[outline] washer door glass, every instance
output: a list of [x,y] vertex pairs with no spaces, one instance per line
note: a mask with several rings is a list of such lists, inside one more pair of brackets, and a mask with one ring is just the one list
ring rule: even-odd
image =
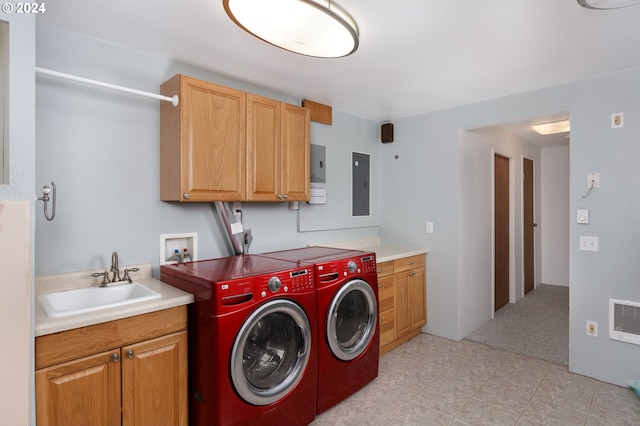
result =
[[237,392],[246,402],[256,405],[267,405],[279,400],[298,384],[303,375],[310,356],[311,340],[311,326],[305,313],[296,303],[282,299],[268,302],[257,309],[245,320],[235,340],[231,355],[230,368],[232,382]]
[[335,295],[329,307],[326,327],[327,341],[334,356],[344,361],[349,361],[358,357],[369,345],[375,334],[377,319],[377,303],[375,293],[367,282],[358,279],[346,283]]

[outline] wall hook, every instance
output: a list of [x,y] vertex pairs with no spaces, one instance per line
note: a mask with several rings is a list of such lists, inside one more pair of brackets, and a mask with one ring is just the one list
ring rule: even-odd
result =
[[[36,199],[40,200],[44,202],[44,215],[47,220],[51,221],[55,218],[56,204],[56,186],[54,182],[51,182],[52,190],[49,186],[45,185],[42,190],[43,196]],[[48,209],[48,203],[50,200],[49,194],[51,193],[52,209],[51,216],[49,216]]]

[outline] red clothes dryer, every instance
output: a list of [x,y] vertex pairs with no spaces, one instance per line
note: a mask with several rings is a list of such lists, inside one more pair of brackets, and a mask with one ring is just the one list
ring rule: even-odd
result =
[[324,335],[318,346],[318,380],[317,413],[321,413],[342,401],[378,377],[379,353],[378,301],[378,291],[375,253],[351,250],[322,247],[307,247],[299,249],[267,253],[260,255],[282,260],[295,262],[302,265],[314,264],[318,309],[318,329]]
[[161,280],[194,295],[195,303],[189,306],[189,389],[190,425],[306,425],[312,422],[315,416],[317,385],[317,304],[313,266],[273,260],[253,255],[245,255],[180,264],[161,266]]

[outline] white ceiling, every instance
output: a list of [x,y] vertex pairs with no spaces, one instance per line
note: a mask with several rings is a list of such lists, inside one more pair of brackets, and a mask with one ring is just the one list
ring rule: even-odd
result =
[[352,56],[336,59],[309,58],[287,52],[257,40],[234,25],[224,12],[221,0],[109,0],[55,0],[37,19],[48,24],[128,47],[164,56],[300,98],[304,98],[330,105],[335,109],[377,121],[384,121],[640,67],[640,6],[619,10],[597,11],[581,8],[575,0],[341,0],[337,3],[351,14],[359,26],[361,46]]

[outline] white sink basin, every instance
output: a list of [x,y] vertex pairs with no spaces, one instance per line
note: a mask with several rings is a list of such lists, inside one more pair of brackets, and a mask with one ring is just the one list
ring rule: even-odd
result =
[[111,287],[93,287],[62,291],[39,295],[38,298],[46,313],[50,317],[62,317],[76,314],[85,313],[135,303],[161,298],[161,294],[138,283],[133,283],[123,284]]

